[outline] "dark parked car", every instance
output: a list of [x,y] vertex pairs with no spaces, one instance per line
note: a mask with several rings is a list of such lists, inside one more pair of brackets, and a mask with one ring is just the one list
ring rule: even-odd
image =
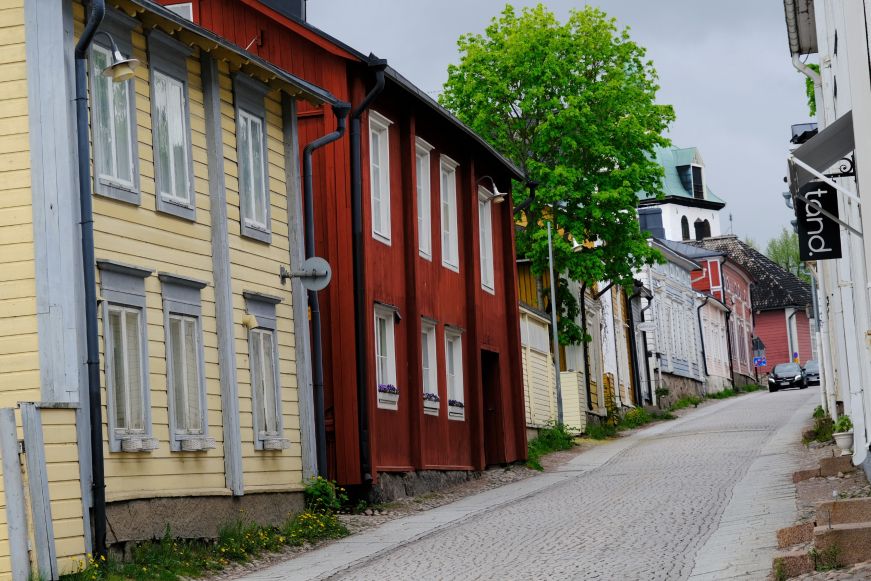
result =
[[819,365],[817,361],[813,360],[806,361],[805,368],[804,367],[806,381],[807,385],[820,385],[820,374]]
[[776,366],[769,377],[768,386],[770,392],[774,392],[780,389],[795,387],[802,389],[806,388],[807,384],[804,372],[799,364],[795,363],[784,363]]

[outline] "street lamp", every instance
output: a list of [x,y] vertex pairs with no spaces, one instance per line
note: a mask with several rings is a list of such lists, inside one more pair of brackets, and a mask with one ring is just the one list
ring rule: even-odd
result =
[[100,31],[96,34],[103,34],[108,40],[111,47],[112,63],[102,71],[102,75],[111,78],[113,82],[118,83],[126,81],[133,77],[135,73],[135,69],[139,66],[140,62],[137,58],[125,58],[118,48],[112,36],[107,31]]

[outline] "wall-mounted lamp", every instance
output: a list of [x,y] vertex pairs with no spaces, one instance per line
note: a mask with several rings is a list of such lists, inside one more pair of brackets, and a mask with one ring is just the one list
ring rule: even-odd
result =
[[478,179],[476,183],[480,185],[482,181],[486,179],[489,180],[492,186],[493,194],[492,199],[491,197],[492,202],[498,204],[504,202],[507,196],[507,192],[500,192],[497,187],[494,179],[490,175],[485,175]]
[[103,34],[109,41],[111,47],[112,63],[102,71],[103,75],[111,78],[113,82],[118,83],[126,81],[133,77],[135,73],[135,69],[140,65],[140,60],[133,58],[126,59],[118,48],[112,36],[107,31],[100,31],[96,34]]

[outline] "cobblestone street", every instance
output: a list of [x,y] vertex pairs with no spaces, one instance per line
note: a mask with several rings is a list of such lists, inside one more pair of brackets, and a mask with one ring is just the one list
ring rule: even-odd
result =
[[352,580],[393,579],[527,579],[677,580],[764,579],[770,570],[777,528],[791,524],[795,514],[794,491],[790,477],[798,462],[801,431],[819,397],[817,388],[774,393],[760,392],[706,406],[676,421],[663,423],[583,453],[557,471],[522,481],[410,518],[402,519],[246,577],[251,580],[321,578]]

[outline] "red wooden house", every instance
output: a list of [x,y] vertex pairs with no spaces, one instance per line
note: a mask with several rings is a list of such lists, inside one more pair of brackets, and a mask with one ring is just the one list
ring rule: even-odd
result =
[[[190,4],[194,21],[278,66],[328,90],[357,109],[370,91],[377,94],[360,116],[362,232],[353,231],[354,163],[349,135],[314,153],[314,220],[317,254],[329,260],[334,273],[330,286],[320,294],[323,329],[325,403],[329,476],[344,484],[378,482],[378,473],[426,470],[472,470],[525,458],[526,448],[521,370],[517,285],[510,181],[523,178],[519,171],[470,130],[394,70],[354,50],[295,17],[304,14],[303,3],[268,1],[272,8],[256,0],[200,0]],[[300,108],[298,115],[300,147],[334,129],[335,117],[326,108]],[[383,73],[384,85],[380,93],[377,80]]]
[[[733,235],[724,235],[687,243],[723,254],[730,260],[725,265],[736,265],[753,279],[750,290],[754,320],[754,333],[764,343],[767,365],[758,368],[759,373],[769,373],[774,366],[797,358],[802,365],[813,357],[809,314],[812,300],[809,285]],[[726,294],[728,298],[730,284],[733,289],[741,289],[744,285],[734,276],[730,278],[725,267],[723,280],[727,287]],[[734,304],[727,303],[734,310]]]

